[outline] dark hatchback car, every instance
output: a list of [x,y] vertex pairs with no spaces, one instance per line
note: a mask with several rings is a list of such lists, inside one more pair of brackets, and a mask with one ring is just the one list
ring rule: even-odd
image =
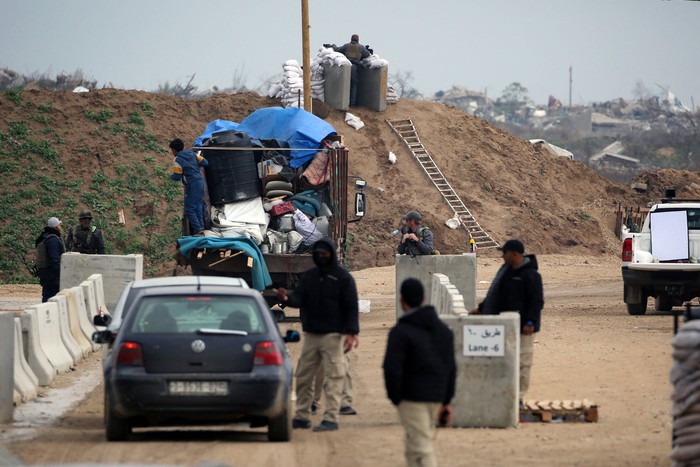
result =
[[292,364],[286,352],[285,343],[299,341],[299,333],[291,330],[282,336],[260,292],[249,288],[240,280],[216,277],[191,276],[141,280],[129,284],[122,297],[118,320],[112,323],[100,316],[95,317],[95,325],[111,325],[106,331],[97,331],[92,338],[97,342],[109,344],[103,363],[105,387],[105,423],[107,441],[127,440],[133,427],[154,426],[178,426],[246,423],[253,427],[266,427],[269,441],[288,441],[291,437],[291,405]]

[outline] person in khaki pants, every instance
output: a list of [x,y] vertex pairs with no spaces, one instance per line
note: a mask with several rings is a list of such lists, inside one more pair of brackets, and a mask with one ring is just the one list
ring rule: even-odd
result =
[[386,390],[389,398],[397,408],[400,421],[405,431],[405,456],[408,467],[430,467],[438,465],[434,449],[435,425],[446,426],[450,425],[452,412],[450,404],[455,392],[456,367],[452,332],[439,318],[434,307],[430,305],[423,306],[424,290],[420,280],[409,278],[400,285],[401,305],[404,312],[389,334],[383,366]]
[[533,352],[534,334],[540,331],[541,311],[544,305],[542,278],[538,271],[538,263],[534,254],[525,254],[525,249],[523,243],[516,239],[510,239],[498,248],[502,253],[504,263],[498,271],[490,286],[485,299],[474,309],[469,312],[473,314],[499,314],[500,312],[515,311],[519,312],[521,329],[520,344],[520,370],[519,393],[520,405],[523,406],[523,399],[529,388],[530,372],[533,361]]
[[359,323],[357,290],[353,277],[338,264],[335,243],[329,239],[321,239],[312,245],[312,256],[316,266],[303,274],[296,289],[289,293],[283,288],[276,289],[278,299],[284,304],[294,307],[299,307],[304,340],[296,371],[296,391],[297,395],[296,412],[292,421],[293,429],[311,429],[311,408],[313,401],[313,381],[319,367],[323,368],[326,405],[321,423],[313,428],[314,431],[333,431],[338,429],[338,417],[340,410],[341,395],[346,372],[345,353],[358,346]]

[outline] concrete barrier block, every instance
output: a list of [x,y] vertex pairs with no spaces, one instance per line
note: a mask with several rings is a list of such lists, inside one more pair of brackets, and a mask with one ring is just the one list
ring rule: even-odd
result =
[[99,310],[108,310],[105,299],[104,288],[103,283],[103,279],[101,274],[94,274],[89,276],[87,280],[93,282],[95,291],[96,302]]
[[396,255],[396,315],[398,320],[402,312],[400,304],[400,287],[403,280],[412,277],[418,279],[422,284],[425,290],[425,303],[432,303],[432,277],[436,272],[446,275],[452,285],[456,286],[463,297],[466,308],[473,309],[476,305],[476,274],[477,270],[476,255],[471,253],[466,253],[461,255],[433,255],[412,257],[407,255]]
[[516,427],[518,422],[520,320],[518,312],[508,312],[497,315],[440,316],[453,332],[457,367],[456,392],[452,402],[453,412],[452,427],[486,427],[495,428]]
[[30,309],[36,310],[38,328],[39,340],[40,345],[52,366],[59,372],[67,372],[71,369],[73,362],[72,358],[63,344],[60,334],[59,315],[58,305],[54,302],[48,302],[31,306]]
[[81,362],[85,356],[74,335],[74,331],[71,327],[66,297],[60,291],[58,294],[50,298],[48,302],[56,303],[58,309],[60,334],[62,342],[66,349],[72,357],[73,365],[75,365]]
[[386,99],[388,75],[388,67],[374,68],[370,68],[358,67],[358,76],[357,105],[366,107],[372,110],[381,112],[386,110]]
[[350,96],[351,74],[351,65],[336,66],[325,63],[323,64],[324,76],[324,99],[325,103],[338,110],[346,110],[349,108]]
[[442,313],[443,293],[443,289],[445,285],[449,284],[449,278],[447,275],[439,273],[434,273],[432,276],[431,291],[430,293],[431,301],[426,303],[432,304],[435,308],[439,314]]
[[70,321],[71,331],[79,345],[84,356],[86,357],[93,351],[91,339],[94,328],[90,325],[93,329],[87,329],[87,313],[85,309],[84,296],[83,297],[82,287],[78,286],[62,290],[59,294],[65,296],[67,303],[68,314]]
[[99,306],[97,301],[96,290],[96,286],[94,281],[86,280],[80,284],[83,290],[83,294],[85,301],[86,309],[89,322],[92,323],[93,321],[93,317],[99,313]]
[[25,403],[35,399],[38,394],[38,390],[36,382],[36,376],[27,374],[25,370],[25,365],[23,365],[24,356],[22,350],[22,330],[19,318],[14,319],[14,331],[15,335],[14,342],[14,389],[20,393],[21,401]]
[[38,378],[27,361],[25,352],[26,346],[24,342],[25,339],[20,317],[15,316],[15,320],[16,332],[20,334],[15,334],[16,344],[15,348],[18,353],[19,351],[20,363],[24,372],[35,387],[39,387],[40,385]]
[[25,357],[30,367],[38,379],[40,386],[50,386],[53,382],[57,373],[57,369],[52,365],[40,343],[40,339],[38,327],[38,313],[36,309],[28,308],[20,316],[24,341],[25,351]]
[[14,375],[15,329],[13,323],[13,313],[0,312],[0,423],[7,423],[12,422],[14,406],[16,400],[14,382]]
[[104,297],[104,303],[109,311],[113,308],[126,285],[133,280],[139,280],[143,278],[143,255],[87,255],[76,253],[65,253],[61,259],[61,279],[60,288],[65,289],[79,285],[94,274],[102,274]]

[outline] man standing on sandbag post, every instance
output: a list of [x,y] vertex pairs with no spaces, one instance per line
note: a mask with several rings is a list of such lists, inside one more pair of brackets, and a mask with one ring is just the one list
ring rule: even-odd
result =
[[204,229],[204,183],[203,178],[200,172],[200,167],[206,167],[209,163],[203,156],[196,154],[192,149],[184,150],[184,142],[178,138],[172,140],[169,145],[171,152],[175,157],[172,169],[171,180],[176,181],[182,181],[185,188],[184,207],[184,213],[190,224],[191,234],[198,235],[203,235]]
[[358,68],[361,64],[361,60],[362,60],[370,56],[369,50],[364,46],[359,43],[359,35],[353,34],[350,42],[338,47],[334,45],[323,44],[327,47],[330,47],[346,56],[352,65],[351,72],[350,94],[349,105],[354,108],[357,104],[357,95],[358,77],[359,73]]

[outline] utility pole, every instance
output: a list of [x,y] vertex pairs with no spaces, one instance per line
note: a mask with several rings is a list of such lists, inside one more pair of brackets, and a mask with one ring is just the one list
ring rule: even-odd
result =
[[572,66],[570,66],[569,69],[569,109],[571,109],[572,105]]
[[311,112],[312,110],[312,105],[310,87],[310,56],[309,33],[310,26],[309,23],[309,17],[308,0],[301,0],[302,18],[302,36],[303,58],[303,88],[304,110]]

